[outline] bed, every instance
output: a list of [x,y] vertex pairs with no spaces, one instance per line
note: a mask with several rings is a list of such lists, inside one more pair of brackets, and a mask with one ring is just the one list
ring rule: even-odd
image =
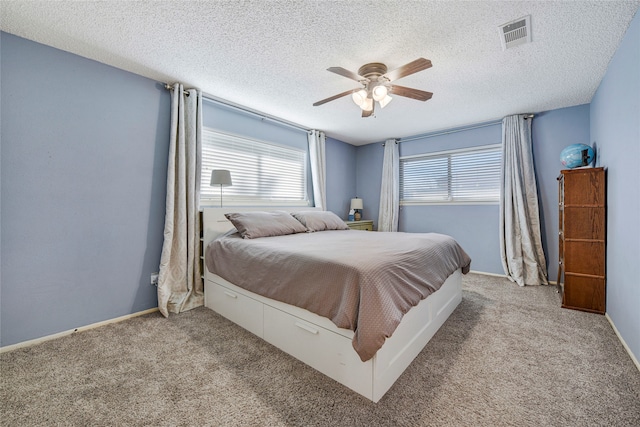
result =
[[[374,402],[379,401],[461,302],[461,275],[469,269],[470,259],[451,237],[432,234],[438,254],[428,268],[417,262],[415,248],[422,247],[426,234],[402,233],[382,233],[341,229],[342,220],[325,222],[319,230],[314,218],[329,215],[319,211],[277,212],[295,221],[286,225],[297,230],[269,236],[253,235],[237,217],[231,216],[232,224],[225,214],[232,212],[239,217],[263,214],[260,209],[206,208],[203,214],[205,266],[205,306],[211,309],[324,374]],[[395,244],[408,239],[415,249],[395,249]],[[261,267],[255,259],[272,264]],[[303,224],[301,231],[315,230],[302,233],[295,225]]]

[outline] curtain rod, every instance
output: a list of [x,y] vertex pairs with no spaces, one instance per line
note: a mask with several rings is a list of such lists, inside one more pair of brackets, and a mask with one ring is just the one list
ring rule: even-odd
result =
[[[310,130],[294,123],[278,118],[244,107],[238,105],[231,102],[206,93],[202,92],[203,101],[217,104],[225,107],[243,112],[259,118],[263,120],[271,121],[277,124],[307,133],[311,131]],[[163,83],[166,90],[172,90],[173,86],[167,83]],[[187,97],[188,93],[186,93]]]
[[451,130],[434,133],[429,133],[415,136],[407,138],[400,138],[400,142],[404,142],[433,137],[438,136],[470,130],[475,129],[496,125],[501,123],[501,119],[500,121],[487,122],[487,123]]
[[[399,138],[399,142],[404,142],[433,137],[475,129],[496,125],[502,123],[502,119],[475,125],[473,125],[457,129],[445,131],[434,133],[429,133],[415,136],[407,138]],[[530,119],[534,118],[535,114],[525,114],[525,119]]]

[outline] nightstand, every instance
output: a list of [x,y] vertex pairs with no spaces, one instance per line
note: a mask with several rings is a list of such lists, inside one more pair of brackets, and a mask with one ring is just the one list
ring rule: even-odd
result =
[[361,220],[359,221],[345,221],[345,222],[349,227],[350,229],[359,230],[373,231],[373,221],[371,220]]

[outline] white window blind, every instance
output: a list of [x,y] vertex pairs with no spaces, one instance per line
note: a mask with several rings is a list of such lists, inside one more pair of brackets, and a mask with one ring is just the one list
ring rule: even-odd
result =
[[280,206],[305,206],[309,204],[306,190],[307,164],[307,154],[304,150],[219,132],[209,128],[203,128],[202,147],[201,204],[216,205],[220,203],[220,188],[210,186],[211,169],[225,169],[231,172],[232,186],[223,187],[223,205]]
[[494,145],[405,157],[400,158],[400,200],[402,205],[438,203],[492,203],[499,202],[500,192],[501,144]]

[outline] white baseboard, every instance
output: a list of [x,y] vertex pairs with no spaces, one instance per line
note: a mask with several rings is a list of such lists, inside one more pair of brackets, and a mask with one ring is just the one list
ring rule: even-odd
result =
[[497,277],[507,278],[507,276],[503,274],[500,274],[485,272],[473,270],[468,271],[471,273]]
[[119,322],[136,317],[158,311],[157,307],[142,311],[99,322],[88,325],[65,331],[39,338],[22,342],[16,344],[0,347],[0,353],[11,351],[20,348],[27,347],[75,333],[92,329],[109,324]]
[[632,360],[638,370],[640,371],[640,363],[636,357],[628,346],[623,338],[620,334],[615,325],[613,321],[608,314],[609,313],[605,313],[605,316],[611,325],[615,333],[620,341]]
[[[507,276],[503,274],[490,273],[486,272],[471,270],[470,269],[470,273],[472,273],[490,276],[498,277],[507,278]],[[549,285],[556,285],[557,283],[556,281],[552,281],[548,280]]]

